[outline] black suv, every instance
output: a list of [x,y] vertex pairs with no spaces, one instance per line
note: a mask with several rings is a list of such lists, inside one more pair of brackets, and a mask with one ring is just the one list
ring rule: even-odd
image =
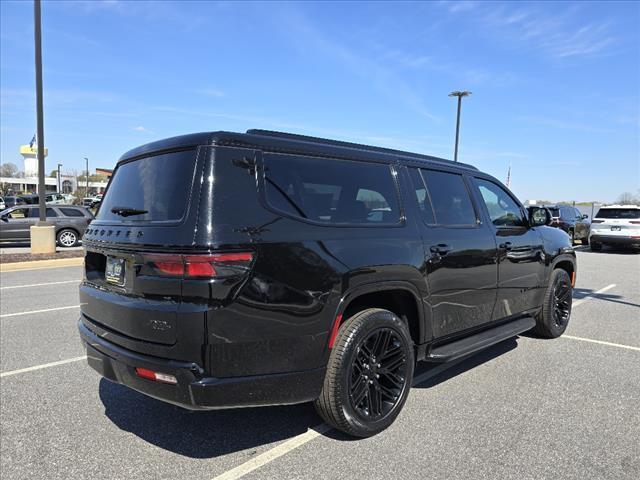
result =
[[590,223],[588,220],[588,215],[584,214],[574,207],[565,205],[544,206],[550,210],[552,218],[551,226],[559,228],[567,233],[571,240],[572,244],[579,240],[584,246],[589,244]]
[[527,211],[502,183],[468,165],[412,153],[268,131],[250,130],[245,134],[218,132],[187,135],[152,143],[126,153],[118,163],[99,212],[85,234],[85,276],[80,288],[81,315],[78,326],[91,364],[102,376],[155,398],[193,410],[314,402],[319,414],[334,427],[355,436],[371,436],[392,424],[407,398],[416,360],[446,363],[531,329],[544,338],[562,335],[569,320],[577,261],[566,234],[545,225],[551,222],[547,209],[532,207]]

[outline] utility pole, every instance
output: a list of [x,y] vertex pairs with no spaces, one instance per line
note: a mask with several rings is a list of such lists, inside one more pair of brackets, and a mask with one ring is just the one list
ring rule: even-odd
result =
[[46,195],[45,176],[45,149],[43,113],[43,92],[42,69],[41,30],[41,4],[40,0],[34,0],[34,19],[35,61],[36,83],[36,103],[37,125],[37,148],[38,170],[39,217],[39,220],[42,225],[46,225],[46,206],[45,199]]
[[61,172],[60,168],[62,165],[63,164],[59,163],[57,165],[57,171],[58,189],[58,193],[61,194],[61,177],[60,179]]
[[85,193],[85,197],[88,197],[89,183],[89,161],[87,157],[84,157],[84,158],[86,162],[86,182]]
[[465,91],[454,91],[449,94],[450,97],[458,97],[457,112],[456,131],[455,142],[454,157],[454,161],[457,162],[458,155],[459,133],[460,124],[461,106],[462,97],[469,96],[473,92]]

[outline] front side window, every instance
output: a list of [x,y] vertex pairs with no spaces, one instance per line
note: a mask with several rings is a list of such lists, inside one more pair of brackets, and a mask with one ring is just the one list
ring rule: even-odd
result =
[[427,190],[427,194],[431,201],[436,224],[446,226],[465,226],[476,225],[477,219],[470,196],[463,179],[462,175],[434,170],[422,170],[422,174]]
[[493,224],[499,227],[521,227],[526,226],[525,220],[522,211],[520,207],[507,191],[495,183],[485,180],[476,178],[475,180],[479,191],[487,208],[491,220]]
[[295,217],[326,224],[394,224],[400,222],[400,211],[395,183],[390,165],[372,163],[275,154],[264,154],[264,188],[267,203],[272,207]]
[[46,208],[46,217],[58,217],[58,216],[57,212],[54,209],[50,208]]
[[28,218],[30,216],[29,214],[31,209],[29,208],[18,208],[9,212],[9,218],[16,219],[24,218]]

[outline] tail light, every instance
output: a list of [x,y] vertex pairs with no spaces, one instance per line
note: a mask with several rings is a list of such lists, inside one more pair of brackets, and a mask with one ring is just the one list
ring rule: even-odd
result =
[[187,278],[220,278],[236,276],[246,274],[250,269],[254,254],[250,252],[230,252],[228,253],[218,253],[203,255],[150,254],[144,256],[144,262],[145,273],[163,276]]
[[604,220],[597,220],[595,219],[590,222],[593,224],[604,223]]
[[632,224],[640,224],[640,221],[636,221],[632,220],[629,222]]

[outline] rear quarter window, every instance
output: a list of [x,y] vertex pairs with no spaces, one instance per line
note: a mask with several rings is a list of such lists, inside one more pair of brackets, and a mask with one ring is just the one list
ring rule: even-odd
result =
[[80,210],[67,208],[60,208],[60,210],[63,214],[64,215],[70,217],[84,217],[84,214]]
[[294,155],[264,154],[264,191],[267,204],[274,209],[294,217],[322,224],[344,224],[361,225],[396,224],[400,222],[400,211],[397,188],[392,169],[386,164],[298,156]]

